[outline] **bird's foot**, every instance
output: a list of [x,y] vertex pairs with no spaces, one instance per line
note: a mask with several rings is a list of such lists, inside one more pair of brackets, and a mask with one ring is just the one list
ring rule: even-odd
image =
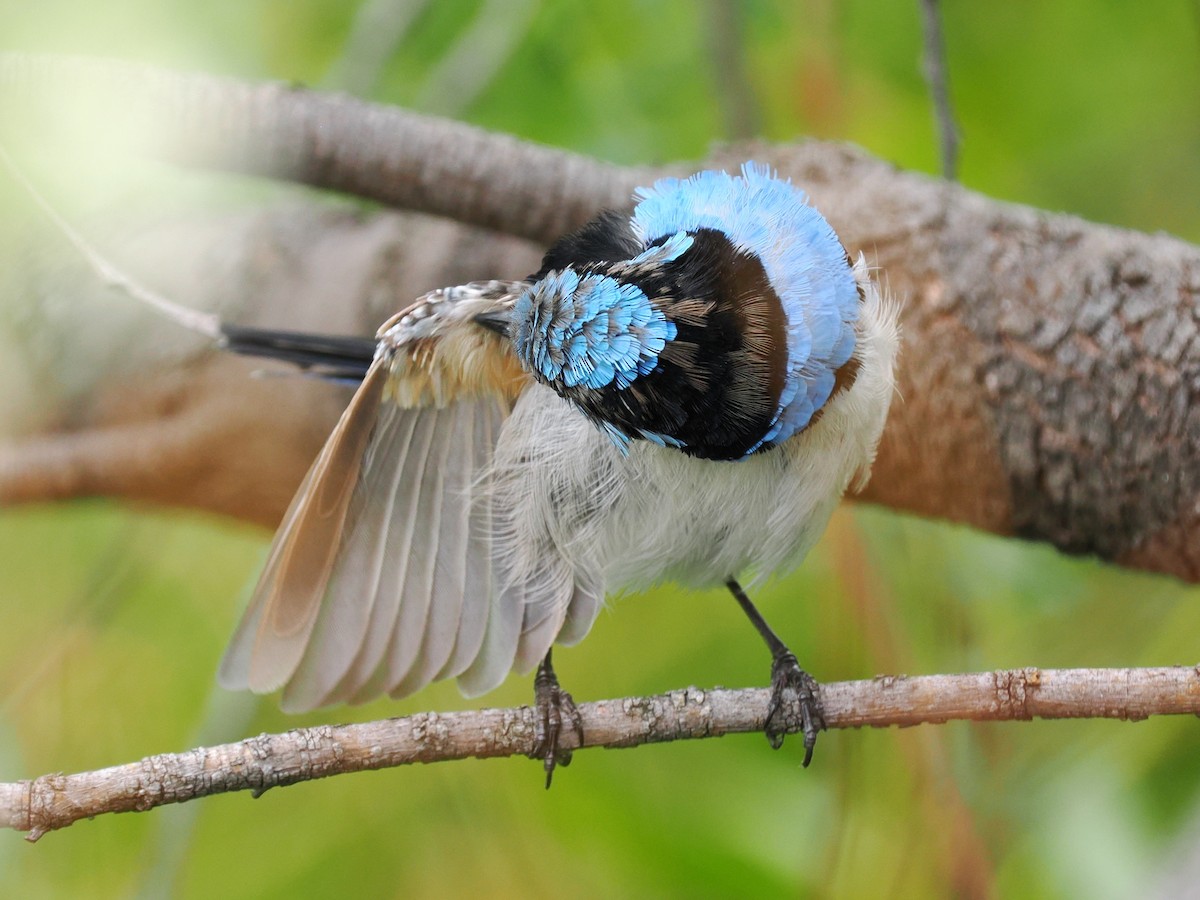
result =
[[559,740],[565,728],[569,728],[576,735],[578,743],[583,744],[582,719],[570,694],[562,689],[548,657],[539,665],[535,678],[535,708],[537,727],[537,740],[530,758],[542,760],[546,776],[545,787],[550,788],[554,771],[557,766],[568,767],[572,758],[572,751],[559,747]]
[[764,732],[773,749],[779,749],[787,733],[802,732],[805,750],[803,767],[810,764],[818,732],[825,728],[822,706],[817,695],[818,684],[807,672],[800,667],[796,658],[790,651],[776,655],[772,668],[772,693]]

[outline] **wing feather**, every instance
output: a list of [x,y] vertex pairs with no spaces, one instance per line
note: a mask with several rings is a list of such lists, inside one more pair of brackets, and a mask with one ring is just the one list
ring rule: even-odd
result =
[[490,691],[499,685],[513,665],[521,626],[522,614],[527,594],[526,585],[518,582],[496,592],[492,600],[483,641],[478,654],[468,667],[458,678],[458,686],[465,696],[474,697]]
[[468,559],[471,553],[470,521],[472,498],[472,483],[475,478],[477,403],[456,405],[446,411],[451,420],[447,426],[449,434],[448,450],[442,465],[442,504],[430,593],[429,612],[416,658],[402,679],[389,685],[389,694],[394,697],[407,696],[428,684],[447,662],[453,652],[462,614],[466,587]]
[[390,552],[395,530],[393,523],[405,521],[401,511],[407,508],[411,487],[404,482],[404,461],[412,443],[414,419],[384,402],[346,518],[343,547],[328,578],[323,605],[304,656],[285,689],[282,702],[285,709],[308,709],[339,699],[340,682],[350,677],[356,663],[369,649],[374,628],[395,600],[393,592],[386,591],[380,581],[395,558]]
[[574,586],[571,579],[572,573],[568,570],[548,576],[552,579],[545,582],[540,591],[540,603],[525,605],[525,622],[522,627],[512,668],[521,673],[529,672],[545,657],[559,632],[564,620]]
[[376,359],[305,478],[285,516],[249,606],[222,661],[218,679],[228,688],[269,692],[278,689],[292,676],[305,650],[320,609],[328,576],[342,543],[343,524],[371,436],[387,377],[387,366]]
[[[512,299],[501,282],[436,292],[380,329],[380,349],[362,384],[312,467],[285,518],[249,607],[221,667],[224,685],[264,692],[284,687],[283,708],[298,711],[338,701],[361,702],[383,692],[404,696],[437,679],[457,676],[462,692],[473,696],[499,685],[511,668],[531,669],[558,637],[582,638],[602,601],[603,591],[576,571],[557,545],[545,491],[522,492],[531,463],[526,437],[507,428],[513,404],[531,382],[487,311],[506,310]],[[498,466],[495,458],[500,444],[507,444],[505,462]]]
[[476,473],[471,486],[471,502],[468,529],[469,542],[467,550],[462,609],[451,657],[434,677],[438,679],[459,676],[478,655],[484,639],[494,582],[493,567],[493,493],[494,477],[491,460],[505,412],[500,403],[493,401],[476,404],[476,422],[472,471]]
[[564,621],[555,640],[559,643],[569,646],[578,643],[587,635],[596,619],[603,604],[605,596],[602,579],[594,575],[590,577],[582,573],[577,573],[576,583]]
[[384,533],[383,554],[364,602],[371,612],[358,652],[339,682],[322,702],[347,701],[367,682],[378,667],[386,650],[389,635],[396,621],[403,596],[396,588],[403,580],[414,530],[421,526],[416,514],[421,482],[416,475],[423,470],[432,433],[429,418],[423,411],[401,409],[393,406],[390,410],[388,427],[396,429],[403,436],[393,456],[381,458],[376,464],[382,470],[377,487],[364,484],[363,491],[389,491],[393,501],[380,510],[381,520],[379,526]]
[[416,514],[419,525],[414,531],[404,580],[392,588],[399,590],[403,598],[396,624],[392,631],[378,677],[381,691],[390,689],[402,681],[415,661],[429,619],[433,596],[434,577],[440,549],[438,541],[442,519],[448,512],[443,463],[446,459],[454,416],[448,410],[438,410],[433,417],[433,438],[428,451]]

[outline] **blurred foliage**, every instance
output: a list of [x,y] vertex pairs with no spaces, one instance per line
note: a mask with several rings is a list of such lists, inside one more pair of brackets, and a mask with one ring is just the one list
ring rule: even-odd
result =
[[[759,735],[580,756],[547,793],[530,761],[474,761],[343,777],[273,792],[253,803],[244,794],[77,825],[32,847],[0,833],[0,895],[18,897],[730,896],[734,895],[1096,897],[1144,896],[1200,853],[1200,768],[1195,720],[1052,722],[834,733],[822,737],[813,768],[801,771],[796,742],[773,754]],[[738,5],[739,33],[714,25],[714,2],[511,3],[469,2],[294,0],[40,0],[0,0],[0,47],[115,56],[236,75],[366,87],[368,94],[626,163],[703,157],[740,103],[773,141],[812,136],[856,142],[904,167],[936,172],[936,137],[921,68],[917,2],[752,0]],[[226,695],[213,687],[213,672],[270,536],[211,518],[92,502],[4,511],[0,521],[0,780],[87,769],[290,726],[466,706],[452,685],[438,685],[407,701],[286,718],[268,700]],[[943,4],[951,86],[963,138],[962,180],[989,195],[1200,241],[1200,88],[1196,9],[1183,1],[1143,5],[1062,0],[1053,4]],[[757,592],[762,608],[819,678],[1018,667],[1190,664],[1200,657],[1198,592],[1175,583],[883,511],[844,509],[802,570]],[[582,646],[555,657],[562,680],[581,700],[700,684],[764,684],[768,658],[726,595],[665,590],[614,603]],[[394,48],[368,46],[378,22],[412,20]],[[490,705],[525,703],[531,685],[515,677],[485,701]],[[745,66],[740,80],[718,70],[715,58]]]

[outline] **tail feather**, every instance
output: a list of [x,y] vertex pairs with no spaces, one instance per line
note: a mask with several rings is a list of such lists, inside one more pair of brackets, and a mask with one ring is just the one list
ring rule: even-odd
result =
[[358,382],[363,379],[375,356],[378,341],[371,337],[336,336],[234,325],[221,323],[221,348],[242,355],[272,359],[290,363],[317,376],[333,380]]

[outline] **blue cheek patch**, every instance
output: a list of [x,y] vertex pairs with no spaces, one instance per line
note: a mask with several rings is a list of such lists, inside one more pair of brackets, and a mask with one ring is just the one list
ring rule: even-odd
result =
[[[596,390],[614,384],[619,389],[626,389],[639,377],[654,371],[666,343],[676,337],[677,329],[637,286],[600,273],[581,276],[571,268],[551,273],[525,290],[513,305],[514,345],[519,356],[540,379],[570,388]],[[690,239],[676,241],[670,250],[659,247],[652,250],[680,255],[690,246]]]

